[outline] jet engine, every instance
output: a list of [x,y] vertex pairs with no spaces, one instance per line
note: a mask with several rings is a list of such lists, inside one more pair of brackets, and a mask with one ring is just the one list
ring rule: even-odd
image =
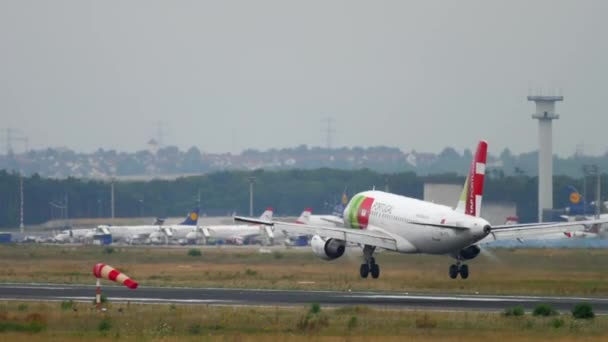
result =
[[311,246],[314,254],[322,259],[327,260],[331,260],[336,259],[340,257],[344,254],[346,245],[345,241],[329,238],[331,239],[324,239],[317,235],[314,235],[311,240]]
[[452,253],[452,256],[457,259],[465,260],[469,260],[474,258],[480,253],[481,249],[476,245],[472,245],[470,246],[465,248],[461,250],[456,253]]

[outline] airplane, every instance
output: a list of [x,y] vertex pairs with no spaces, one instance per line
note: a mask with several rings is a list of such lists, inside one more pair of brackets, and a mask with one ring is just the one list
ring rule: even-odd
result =
[[[268,239],[273,239],[274,235],[271,229],[257,225],[245,224],[247,225],[200,225],[194,230],[186,234],[185,239],[190,242],[206,241],[208,238],[212,238],[216,240],[224,240],[239,245],[243,245],[248,240],[265,234]],[[273,208],[267,208],[259,218],[261,220],[267,221],[272,220],[273,212]]]
[[157,218],[155,225],[157,225],[158,229],[150,234],[147,241],[154,244],[168,243],[170,239],[180,240],[185,238],[188,233],[196,230],[199,216],[199,208],[195,208],[187,215],[185,220],[179,224],[169,225],[164,225],[165,219]]
[[478,146],[456,208],[380,191],[364,191],[354,196],[343,211],[343,227],[332,227],[265,220],[243,217],[235,217],[235,221],[269,225],[279,225],[296,233],[312,235],[311,246],[314,254],[325,260],[332,260],[343,256],[348,242],[363,245],[364,262],[360,265],[359,273],[362,278],[367,278],[371,274],[372,278],[379,278],[380,268],[373,256],[374,251],[378,248],[406,254],[418,253],[451,256],[457,261],[449,266],[449,275],[453,280],[459,276],[466,280],[469,276],[469,266],[464,262],[474,259],[482,251],[477,243],[506,238],[512,239],[571,230],[572,226],[580,227],[597,221],[521,224],[494,226],[480,216],[487,156],[487,141],[479,141]]
[[327,226],[333,226],[335,227],[343,225],[343,220],[341,216],[331,215],[312,215],[312,208],[306,208],[301,214],[299,218],[296,221],[296,223],[316,225]]
[[[575,221],[588,220],[594,218],[595,208],[596,203],[592,201],[591,205],[586,205],[584,197],[582,196],[574,186],[570,185],[567,188],[570,205],[566,209],[567,215],[559,216],[569,222]],[[604,231],[601,226],[601,224],[597,224],[593,225],[587,225],[583,230],[577,231],[569,231],[562,233],[568,238],[597,238],[603,235]],[[608,219],[608,214],[600,214],[598,219]]]
[[53,236],[53,242],[61,243],[86,242],[92,242],[94,237],[96,233],[96,228],[87,228],[85,229],[71,229],[63,230],[57,234]]
[[198,221],[199,208],[196,208],[189,212],[184,221],[176,225],[148,225],[126,226],[119,226],[101,225],[97,227],[97,234],[111,234],[113,241],[123,241],[130,244],[140,242],[144,242],[152,236],[155,239],[159,239],[165,236],[170,237],[174,234],[171,229],[186,225],[190,229],[195,228]]
[[[290,246],[303,246],[308,245],[309,236],[304,234],[294,234],[292,231],[291,233],[286,230],[281,229],[281,225],[277,225],[269,228],[272,230],[274,237],[273,242],[276,242],[278,240],[282,240],[285,245]],[[312,215],[312,208],[306,208],[295,221],[295,223],[302,224],[317,224],[322,225],[335,226],[335,224],[329,221],[325,221],[320,217],[328,216],[332,215]]]

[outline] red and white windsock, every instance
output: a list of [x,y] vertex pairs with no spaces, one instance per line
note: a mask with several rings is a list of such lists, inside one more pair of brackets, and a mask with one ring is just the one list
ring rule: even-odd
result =
[[139,284],[130,278],[125,274],[120,272],[114,268],[108,265],[101,263],[99,263],[94,266],[93,270],[93,274],[98,278],[103,278],[120,283],[121,283],[131,289],[136,289]]

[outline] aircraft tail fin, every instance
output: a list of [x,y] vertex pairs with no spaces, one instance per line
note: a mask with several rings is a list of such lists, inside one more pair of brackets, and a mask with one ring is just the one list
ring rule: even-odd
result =
[[[574,186],[570,185],[566,187],[569,205],[568,203],[568,215],[571,216],[579,216],[577,215],[583,216],[587,214],[586,209],[585,211],[586,206],[584,197],[581,194]],[[586,208],[590,211],[594,210],[594,208]]]
[[459,201],[455,210],[468,215],[479,217],[481,212],[481,205],[483,193],[487,154],[487,142],[482,140],[478,144],[470,169],[469,173],[465,180],[465,182]]
[[181,225],[189,225],[196,226],[198,221],[199,213],[199,207],[195,208],[190,212],[189,212],[184,221],[179,224]]
[[261,220],[270,221],[272,221],[273,217],[273,208],[267,208],[262,214],[260,217]]
[[296,223],[304,224],[308,224],[310,222],[310,218],[312,213],[312,209],[310,208],[306,208],[301,214],[297,220],[296,219]]

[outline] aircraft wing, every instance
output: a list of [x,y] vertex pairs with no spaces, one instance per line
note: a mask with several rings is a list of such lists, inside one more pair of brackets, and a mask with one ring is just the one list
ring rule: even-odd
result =
[[[320,226],[287,222],[272,221],[268,221],[244,217],[233,217],[237,221],[274,226],[278,229],[284,230],[290,233],[302,235],[317,235],[328,238],[332,238],[354,243],[379,247],[389,250],[397,251],[399,246],[399,242],[396,237],[375,229],[371,228],[364,230],[335,227]],[[404,241],[408,246],[410,242]]]
[[344,224],[344,222],[342,218],[338,217],[321,217],[321,221],[322,220],[326,222],[331,223],[337,226],[340,226]]
[[498,240],[520,240],[525,238],[530,239],[541,238],[558,233],[568,232],[581,231],[590,226],[596,224],[601,224],[608,223],[608,219],[602,219],[598,220],[592,220],[578,221],[545,223],[525,224],[503,225],[492,227],[492,231],[486,238],[481,241],[483,243]]

